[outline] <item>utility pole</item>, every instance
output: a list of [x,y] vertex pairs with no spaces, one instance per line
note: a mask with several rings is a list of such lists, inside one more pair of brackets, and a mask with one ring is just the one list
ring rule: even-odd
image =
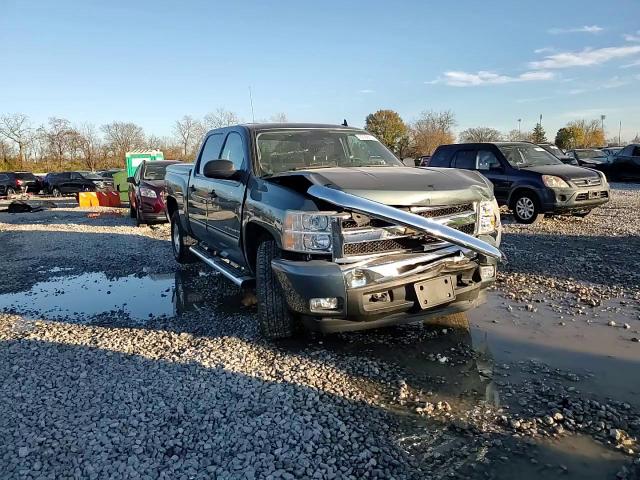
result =
[[521,123],[522,119],[520,118],[519,117],[517,121],[518,123],[518,132],[520,138],[521,135]]
[[604,137],[605,133],[604,126],[604,121],[606,117],[604,114],[600,116],[601,120],[601,127],[603,135]]
[[621,141],[621,131],[622,123],[620,119],[619,126],[618,146],[622,146]]
[[252,97],[252,91],[250,85],[249,88],[249,92],[250,100],[252,115],[252,122],[255,123],[255,118],[253,102]]
[[542,128],[542,116],[543,118],[542,114],[540,114],[539,120],[539,124]]

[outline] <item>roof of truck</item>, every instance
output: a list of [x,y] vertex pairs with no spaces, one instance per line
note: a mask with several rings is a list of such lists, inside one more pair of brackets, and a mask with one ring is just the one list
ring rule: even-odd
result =
[[355,127],[341,125],[329,124],[303,123],[246,123],[241,125],[251,130],[280,129],[297,129],[320,128],[343,129],[359,129]]

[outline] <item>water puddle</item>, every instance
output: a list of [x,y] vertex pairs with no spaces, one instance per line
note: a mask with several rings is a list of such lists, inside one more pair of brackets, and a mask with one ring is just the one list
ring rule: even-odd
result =
[[[80,323],[86,322],[98,316],[109,316],[135,324],[143,324],[151,319],[172,317],[209,308],[216,308],[216,298],[212,298],[210,291],[217,291],[216,284],[223,281],[211,272],[189,271],[179,271],[169,274],[151,274],[143,276],[131,276],[112,278],[101,272],[69,276],[60,276],[36,284],[28,291],[0,295],[0,311],[21,314],[25,320],[44,319]],[[231,299],[225,303],[226,310],[240,309],[240,298],[233,298],[233,292],[229,292]],[[48,271],[54,273],[63,273],[64,269],[54,268]]]

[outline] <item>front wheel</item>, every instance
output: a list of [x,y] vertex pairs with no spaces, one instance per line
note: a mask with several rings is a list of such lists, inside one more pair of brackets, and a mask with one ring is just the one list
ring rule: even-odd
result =
[[56,187],[55,186],[52,190],[52,195],[55,197],[61,197],[62,195],[62,193],[60,189]]
[[526,192],[517,194],[515,198],[513,199],[511,208],[514,216],[518,223],[531,224],[536,223],[544,218],[544,216],[541,212],[539,201],[535,195],[531,193]]
[[266,337],[272,339],[280,339],[292,337],[295,329],[294,318],[289,309],[279,282],[275,276],[271,264],[272,260],[280,256],[280,250],[274,240],[269,239],[261,242],[257,250],[256,267],[256,291],[258,307],[258,316],[261,333]]
[[176,210],[171,217],[171,229],[172,251],[177,262],[182,264],[193,263],[197,260],[196,258],[189,249],[190,245],[196,244],[194,240],[184,232],[180,220],[179,214]]
[[9,186],[6,190],[6,196],[12,196],[16,193],[14,188],[10,187]]

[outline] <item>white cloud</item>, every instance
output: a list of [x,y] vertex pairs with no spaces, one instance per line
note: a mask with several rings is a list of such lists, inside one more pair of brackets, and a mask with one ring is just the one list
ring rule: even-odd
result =
[[620,69],[621,68],[630,68],[640,66],[640,60],[638,60],[627,64],[621,65]]
[[528,81],[540,81],[553,79],[555,76],[552,72],[538,71],[529,71],[516,76],[501,75],[493,72],[483,71],[479,71],[476,73],[472,73],[461,71],[449,71],[444,73],[443,77],[424,83],[428,84],[443,83],[450,86],[461,87],[503,84]]
[[602,84],[602,88],[607,89],[617,88],[623,86],[627,85],[631,82],[629,80],[620,78],[619,76],[614,76]]
[[605,29],[597,25],[585,25],[580,27],[564,28],[553,28],[549,30],[549,33],[554,34],[577,33],[587,33],[596,34],[601,32]]
[[536,50],[535,48],[534,53],[538,54],[547,53],[552,53],[556,51],[556,49],[552,47],[545,47],[537,49]]
[[579,52],[563,52],[546,56],[543,60],[530,62],[529,65],[531,69],[557,69],[578,66],[588,66],[595,65],[607,62],[613,59],[625,57],[640,53],[640,45],[634,46],[608,47],[596,49],[587,48]]
[[375,90],[369,89],[363,89],[358,91],[360,92],[358,93],[365,94],[370,94],[375,92]]
[[624,34],[623,37],[625,41],[632,42],[640,42],[640,30],[639,30],[634,34]]

